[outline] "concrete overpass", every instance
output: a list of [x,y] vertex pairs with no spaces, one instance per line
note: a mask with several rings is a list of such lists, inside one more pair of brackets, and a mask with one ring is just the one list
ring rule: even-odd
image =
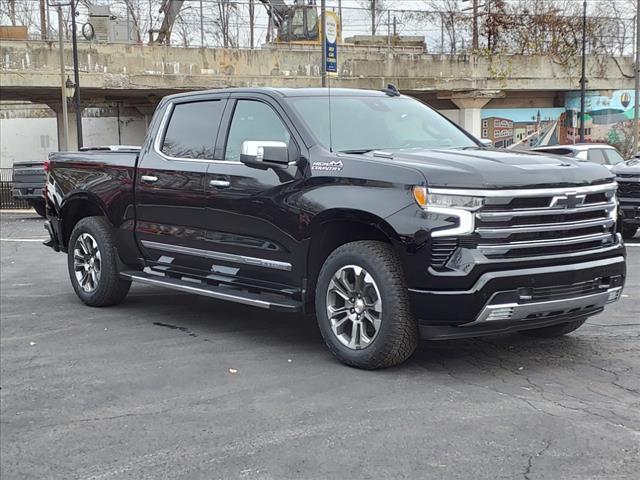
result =
[[[579,59],[564,63],[548,57],[507,55],[446,56],[382,48],[360,48],[344,46],[339,49],[340,76],[331,80],[332,86],[341,87],[380,89],[392,82],[403,92],[422,99],[440,110],[458,109],[458,119],[465,128],[480,135],[480,108],[564,106],[564,92],[579,89]],[[83,105],[90,106],[119,101],[149,116],[160,97],[170,93],[192,90],[238,86],[306,87],[320,85],[320,49],[269,48],[249,49],[208,49],[159,46],[82,43],[78,46]],[[59,54],[57,43],[37,41],[3,41],[0,45],[0,76],[1,96],[2,100],[24,100],[47,104],[59,112],[60,92]],[[631,58],[593,57],[587,60],[587,74],[590,90],[633,89],[633,62]],[[68,73],[72,64],[71,47],[68,43],[64,51]]]

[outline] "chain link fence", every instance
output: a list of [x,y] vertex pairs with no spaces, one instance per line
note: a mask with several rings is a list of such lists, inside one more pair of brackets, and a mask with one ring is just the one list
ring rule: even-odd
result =
[[[574,55],[581,49],[582,29],[582,0],[488,0],[481,2],[475,15],[471,10],[472,1],[466,0],[326,0],[327,9],[340,15],[343,40],[359,35],[400,36],[424,37],[424,52],[456,55],[473,51],[511,54]],[[275,30],[265,5],[268,0],[184,0],[172,25],[169,41],[171,45],[189,48],[212,47],[241,48],[259,48],[273,41]],[[93,0],[79,2],[77,19],[80,41],[95,41],[95,33],[104,27],[96,23],[105,21],[104,17],[90,17],[88,5],[108,7],[111,17],[105,20],[117,23],[119,31],[126,30],[126,34],[115,35],[109,42],[150,43],[150,32],[157,32],[163,21],[165,0]],[[635,42],[635,2],[631,0],[589,0],[587,32],[587,52],[619,57],[633,55]],[[0,8],[0,23],[27,26],[30,38],[55,40],[57,36],[57,9],[48,6],[42,12],[40,0],[2,1]],[[69,7],[62,9],[64,34],[70,39]],[[321,0],[299,0],[305,4],[319,4]],[[271,2],[293,5],[294,0],[279,0]]]

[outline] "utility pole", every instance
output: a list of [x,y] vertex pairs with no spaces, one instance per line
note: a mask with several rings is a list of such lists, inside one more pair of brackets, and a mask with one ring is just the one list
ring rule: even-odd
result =
[[81,116],[82,112],[81,108],[80,85],[78,56],[77,39],[76,8],[76,0],[71,0],[70,5],[71,10],[72,32],[73,62],[74,60],[74,75],[75,91],[74,95],[76,115],[78,150],[83,146],[82,124],[82,120]]
[[61,90],[62,114],[63,131],[61,140],[58,145],[59,151],[68,151],[68,118],[65,77],[64,54],[64,37],[62,13],[62,7],[57,5],[58,25],[59,49],[60,60]]
[[342,4],[342,0],[338,0],[338,4],[339,20],[339,30],[341,36],[342,34],[343,17]]
[[250,0],[249,3],[249,13],[250,35],[250,48],[253,49],[254,47],[254,30],[255,26],[254,22],[255,22],[254,0]]
[[478,36],[478,0],[472,0],[473,4],[472,9],[473,20],[472,25],[472,49],[476,51],[479,47]]
[[583,14],[582,37],[582,59],[581,78],[580,82],[581,86],[580,109],[580,121],[579,140],[582,144],[585,140],[585,110],[586,88],[586,31],[587,9],[587,1],[583,0]]
[[321,86],[326,87],[327,80],[326,69],[326,0],[321,0],[321,33],[322,31],[321,40],[321,48],[322,52],[321,57]]
[[371,0],[371,26],[372,36],[375,36],[376,32],[376,0]]
[[636,41],[635,64],[635,84],[634,107],[633,145],[632,151],[634,156],[638,154],[638,146],[640,142],[640,111],[639,113],[640,105],[640,0],[637,0],[636,23]]
[[48,26],[46,13],[45,0],[40,0],[39,3],[40,22],[41,36],[41,40],[47,40],[47,36]]
[[203,4],[203,0],[199,0],[200,20],[200,32],[201,48],[204,48],[205,44],[204,43],[204,19]]

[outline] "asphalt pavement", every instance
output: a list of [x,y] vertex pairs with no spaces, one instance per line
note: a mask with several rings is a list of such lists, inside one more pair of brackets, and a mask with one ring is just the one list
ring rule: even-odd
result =
[[361,371],[340,365],[325,348],[313,317],[280,314],[135,284],[123,305],[99,309],[83,306],[73,292],[66,272],[66,257],[42,246],[42,220],[32,214],[0,214],[1,277],[0,282],[0,477],[4,479],[316,479],[637,479],[640,465],[640,239],[628,248],[628,277],[623,299],[567,337],[545,340],[512,335],[475,339],[421,343],[414,357],[401,367],[380,371]]

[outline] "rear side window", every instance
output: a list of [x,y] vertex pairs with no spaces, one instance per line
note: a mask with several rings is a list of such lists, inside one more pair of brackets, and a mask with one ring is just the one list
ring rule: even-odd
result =
[[190,159],[214,159],[214,151],[216,136],[222,115],[225,102],[221,100],[210,100],[206,101],[176,104],[173,109],[165,134],[161,150],[163,154],[172,157]]
[[607,161],[605,157],[602,149],[592,149],[588,151],[588,160],[595,163],[603,165],[607,165]]

